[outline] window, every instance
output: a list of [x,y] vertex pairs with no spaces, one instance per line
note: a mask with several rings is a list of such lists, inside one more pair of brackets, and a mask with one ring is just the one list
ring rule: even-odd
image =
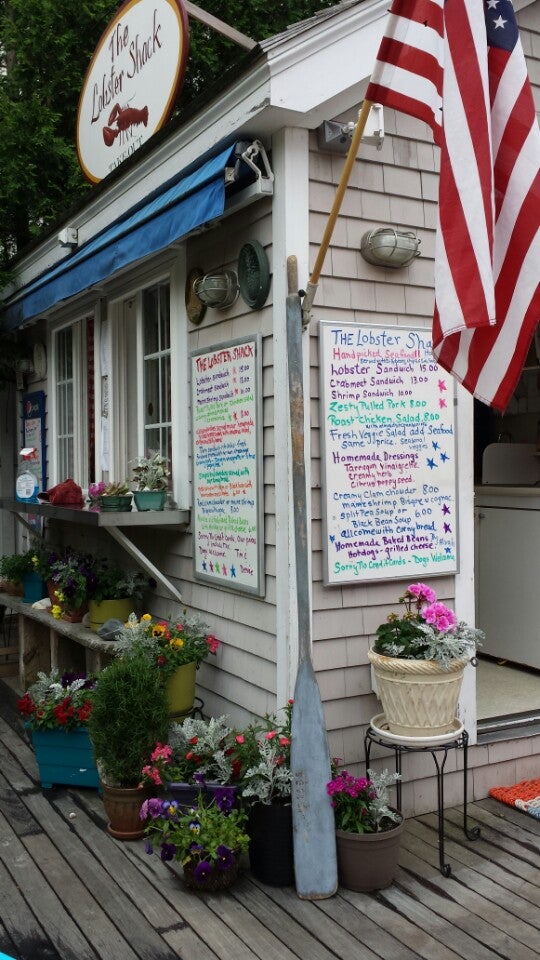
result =
[[56,416],[57,426],[56,433],[57,475],[66,478],[74,476],[74,394],[73,371],[73,331],[71,327],[57,333],[56,339],[56,357],[57,363],[56,386]]
[[144,391],[143,410],[144,454],[149,455],[158,451],[172,463],[171,381],[170,297],[169,283],[159,283],[143,291],[142,306],[143,377]]
[[[49,435],[49,487],[70,477],[85,489],[89,481],[89,465],[93,465],[93,456],[89,444],[93,443],[93,406],[94,384],[93,365],[87,367],[86,359],[92,346],[93,318],[88,318],[57,329],[52,334],[52,355],[54,359],[53,385],[51,408],[52,429]],[[82,399],[83,390],[85,398],[84,406]],[[81,371],[85,371],[84,379]]]

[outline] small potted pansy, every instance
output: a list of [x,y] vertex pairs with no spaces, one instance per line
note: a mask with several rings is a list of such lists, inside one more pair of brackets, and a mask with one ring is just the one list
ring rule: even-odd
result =
[[209,800],[200,793],[196,802],[186,809],[174,799],[154,797],[146,799],[141,806],[140,816],[145,825],[146,849],[151,855],[156,847],[163,861],[176,861],[182,865],[184,881],[189,888],[208,892],[228,889],[238,877],[242,852],[248,848],[249,839],[246,829],[247,818],[244,811],[234,806],[235,794],[230,787],[225,786]]

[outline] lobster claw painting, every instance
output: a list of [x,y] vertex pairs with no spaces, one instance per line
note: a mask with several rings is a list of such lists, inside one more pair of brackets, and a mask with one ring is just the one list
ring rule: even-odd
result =
[[121,133],[128,130],[131,126],[142,124],[147,128],[148,122],[148,106],[138,109],[127,106],[123,108],[116,102],[108,118],[108,126],[103,126],[103,138],[106,146],[112,146],[117,136]]

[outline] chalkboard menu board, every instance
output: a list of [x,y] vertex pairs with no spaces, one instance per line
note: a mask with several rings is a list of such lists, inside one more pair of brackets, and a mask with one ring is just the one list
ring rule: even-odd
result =
[[325,527],[325,582],[330,585],[393,578],[415,578],[453,572],[457,569],[457,526],[454,380],[438,366],[432,355],[430,331],[421,329],[321,322],[319,326],[321,391],[321,429],[323,437],[323,496]]
[[261,453],[260,336],[231,341],[191,355],[192,372],[193,502],[194,574],[196,578],[218,583],[222,587],[261,595],[264,588],[261,479],[260,459]]

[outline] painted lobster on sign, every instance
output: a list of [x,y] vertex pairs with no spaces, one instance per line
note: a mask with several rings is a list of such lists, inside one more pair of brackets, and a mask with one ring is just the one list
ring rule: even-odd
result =
[[108,118],[108,126],[103,127],[103,137],[106,146],[111,146],[118,135],[122,132],[128,130],[131,126],[142,124],[146,127],[148,120],[148,107],[146,106],[141,109],[132,108],[128,106],[123,108],[116,102]]

